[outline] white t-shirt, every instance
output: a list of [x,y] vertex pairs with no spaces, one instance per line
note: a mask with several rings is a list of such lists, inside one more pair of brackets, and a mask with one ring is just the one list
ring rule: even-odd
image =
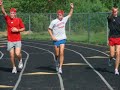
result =
[[58,19],[53,20],[50,24],[49,27],[53,32],[53,36],[58,40],[66,39],[67,37],[66,38],[65,26],[67,21],[69,17],[70,16],[65,16],[67,17],[63,17],[63,19],[61,21]]

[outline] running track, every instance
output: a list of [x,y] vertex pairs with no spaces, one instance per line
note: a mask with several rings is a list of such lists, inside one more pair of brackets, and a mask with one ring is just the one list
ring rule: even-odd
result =
[[[84,44],[68,43],[67,44],[65,50],[65,59],[63,69],[63,73],[62,75],[57,73],[56,70],[54,63],[55,58],[53,46],[51,42],[49,41],[36,41],[26,40],[22,42],[23,44],[22,51],[24,64],[24,68],[16,74],[12,74],[11,71],[12,68],[9,66],[11,66],[8,53],[6,50],[6,39],[2,38],[4,39],[0,39],[0,90],[120,90],[120,76],[118,76],[114,75],[114,65],[113,66],[109,67],[107,64],[108,56],[108,48],[106,47],[97,46]],[[113,59],[113,64],[114,64],[114,60]],[[16,63],[18,63],[17,61],[16,59]]]

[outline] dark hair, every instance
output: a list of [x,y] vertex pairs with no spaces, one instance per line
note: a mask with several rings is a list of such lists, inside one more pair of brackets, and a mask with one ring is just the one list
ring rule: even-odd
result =
[[115,2],[113,8],[118,8],[117,4]]

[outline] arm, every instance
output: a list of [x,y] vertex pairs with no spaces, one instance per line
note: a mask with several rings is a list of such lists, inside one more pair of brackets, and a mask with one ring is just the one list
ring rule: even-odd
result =
[[70,11],[68,15],[69,19],[71,17],[73,13],[73,10],[74,6],[72,2],[70,5]]
[[22,32],[26,29],[24,28],[18,29],[14,27],[12,28],[12,32]]
[[26,29],[24,28],[20,28],[22,29],[18,29],[18,32],[22,32]]
[[19,29],[15,27],[12,28],[12,32],[23,32],[25,29],[24,23],[23,23],[22,19],[19,18],[19,26],[20,28]]
[[2,12],[6,17],[7,15],[7,14],[4,8],[2,0],[0,0],[0,5]]
[[48,32],[50,36],[53,41],[57,41],[57,39],[53,36],[52,31],[49,27],[48,30]]

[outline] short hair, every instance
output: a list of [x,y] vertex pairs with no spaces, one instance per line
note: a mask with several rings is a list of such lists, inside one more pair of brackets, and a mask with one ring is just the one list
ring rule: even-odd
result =
[[11,12],[15,12],[16,14],[17,10],[15,8],[11,8],[10,11]]
[[115,2],[113,8],[118,8],[117,4]]
[[57,14],[61,14],[64,15],[64,11],[63,10],[59,10],[58,9]]

